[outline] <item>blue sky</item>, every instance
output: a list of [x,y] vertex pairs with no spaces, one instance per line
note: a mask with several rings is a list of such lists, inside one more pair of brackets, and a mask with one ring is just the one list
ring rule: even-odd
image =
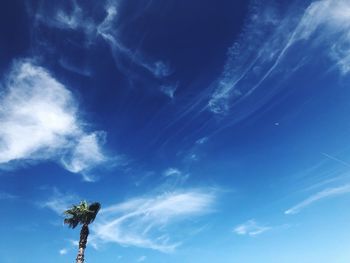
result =
[[102,209],[91,228],[86,257],[89,262],[191,262],[344,263],[350,261],[350,156],[349,137],[350,89],[350,2],[346,0],[290,1],[167,0],[43,1],[39,0],[2,2],[0,11],[0,201],[2,208],[0,231],[0,263],[36,263],[73,261],[76,255],[79,230],[72,230],[63,225],[62,211],[83,199],[102,202]]

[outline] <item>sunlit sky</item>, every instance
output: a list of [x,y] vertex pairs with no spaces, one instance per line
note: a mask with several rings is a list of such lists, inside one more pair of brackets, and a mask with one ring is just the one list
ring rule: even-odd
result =
[[0,258],[0,263],[58,263],[75,262],[79,229],[72,230],[63,225],[63,211],[83,199],[102,203],[102,209],[91,226],[85,262],[223,263],[349,263],[350,256],[350,0],[295,1],[229,0],[75,0],[69,1],[9,0],[1,2],[0,29]]

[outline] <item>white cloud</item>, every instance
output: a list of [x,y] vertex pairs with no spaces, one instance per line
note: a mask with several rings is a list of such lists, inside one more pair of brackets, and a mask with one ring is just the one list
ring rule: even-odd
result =
[[62,10],[58,10],[57,14],[56,15],[56,25],[59,27],[65,28],[76,29],[78,28],[80,24],[79,22],[81,15],[82,11],[80,7],[78,5],[74,5],[74,9],[72,13],[70,15],[66,13]]
[[[297,13],[295,7],[282,16],[276,6],[263,4],[252,8],[251,14],[241,35],[228,51],[227,60],[222,73],[218,80],[213,84],[214,88],[208,103],[208,109],[216,114],[223,114],[234,113],[235,122],[257,110],[274,96],[283,86],[280,82],[290,76],[305,63],[307,56],[311,56],[318,50],[317,55],[308,59],[315,59],[322,55],[329,58],[335,67],[343,74],[350,72],[350,20],[350,2],[346,0],[322,0],[313,2],[302,12]],[[244,109],[242,105],[263,83],[275,75],[279,73],[279,82],[275,84],[271,83],[264,87],[264,96],[255,99],[255,105]],[[293,49],[293,58],[286,60],[287,56],[291,54],[290,49],[297,43],[303,46],[297,50]],[[236,109],[240,105],[240,110]]]
[[161,92],[162,92],[167,96],[172,99],[174,98],[174,95],[178,87],[178,84],[174,84],[176,85],[162,85],[160,88]]
[[183,174],[176,168],[168,168],[168,169],[164,171],[164,176],[168,177],[169,176],[180,176]]
[[99,217],[92,227],[93,236],[92,240],[97,243],[106,242],[112,242],[127,246],[133,246],[147,248],[167,252],[173,251],[180,243],[169,242],[170,238],[167,230],[174,222],[178,222],[210,212],[215,198],[214,194],[207,191],[192,191],[167,193],[157,196],[145,198],[137,198],[128,200],[125,202],[110,206],[101,210]]
[[[155,77],[161,78],[169,76],[172,72],[170,68],[165,62],[161,61],[157,61],[151,64],[150,64],[146,62],[140,63],[151,72],[153,73]],[[173,88],[174,90],[174,87]]]
[[205,144],[208,140],[210,138],[206,137],[201,137],[203,138],[198,139],[196,142],[197,145],[201,145]]
[[83,177],[84,177],[85,181],[93,181],[96,179],[87,173],[91,167],[107,161],[107,158],[103,155],[101,147],[101,141],[104,142],[104,133],[98,133],[96,132],[91,134],[81,136],[77,144],[69,157],[63,160],[63,164],[66,169],[74,173],[82,173]]
[[70,240],[72,239],[68,240],[71,245],[71,246],[76,247],[78,247],[79,243],[79,241],[77,240]]
[[68,250],[67,252],[67,249],[60,249],[59,252],[60,255],[64,255],[67,254]]
[[98,139],[102,133],[94,132],[89,134],[84,131],[77,110],[77,104],[71,92],[61,83],[54,79],[48,71],[28,61],[23,60],[16,62],[5,82],[5,89],[0,98],[0,165],[12,164],[16,161],[53,160],[60,162],[69,170],[76,173],[87,171],[106,160],[101,148],[102,141]]
[[337,196],[350,193],[350,184],[349,184],[338,187],[330,188],[329,188],[319,192],[313,195],[296,205],[289,209],[284,212],[288,215],[292,214],[296,214],[298,213],[305,208],[323,199]]
[[350,60],[349,56],[350,50],[350,37],[349,33],[350,27],[350,2],[346,0],[325,0],[321,1],[316,1],[309,6],[304,15],[297,29],[299,30],[297,36],[302,39],[310,39],[311,37],[316,35],[317,30],[321,30],[323,32],[318,37],[318,42],[329,42],[329,39],[332,39],[331,43],[328,47],[328,56],[335,62],[335,66],[339,69],[342,74],[346,74],[350,72]]
[[79,245],[79,241],[75,240],[74,240],[68,239],[70,240],[67,240],[69,244],[70,245],[65,248],[60,249],[59,252],[60,255],[65,255],[70,251],[75,250],[77,249]]
[[271,227],[259,225],[255,220],[249,220],[243,224],[236,226],[233,231],[237,234],[240,235],[245,235],[254,236],[259,235],[267,231],[271,230]]
[[68,145],[67,137],[74,136],[80,132],[76,120],[76,109],[72,99],[71,93],[61,84],[51,77],[47,71],[30,63],[25,62],[16,64],[7,81],[7,92],[1,96],[0,120],[2,124],[0,128],[0,163],[5,163],[17,159],[32,158],[48,158],[59,145]]

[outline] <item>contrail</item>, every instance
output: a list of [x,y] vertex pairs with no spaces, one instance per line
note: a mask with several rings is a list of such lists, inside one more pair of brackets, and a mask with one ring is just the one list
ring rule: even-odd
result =
[[320,153],[323,155],[328,158],[344,165],[350,168],[350,163],[348,163],[335,157],[330,155],[326,153]]

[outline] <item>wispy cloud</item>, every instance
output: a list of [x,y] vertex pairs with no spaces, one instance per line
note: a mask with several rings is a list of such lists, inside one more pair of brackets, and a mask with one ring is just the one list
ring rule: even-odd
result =
[[18,196],[5,192],[0,191],[0,200],[5,200],[14,199],[18,198]]
[[[350,28],[350,18],[349,14],[350,6],[349,0],[322,0],[313,2],[302,12],[295,12],[296,8],[292,8],[283,15],[276,6],[263,3],[251,8],[251,14],[248,19],[241,35],[228,51],[227,60],[222,74],[217,81],[213,84],[214,88],[208,103],[209,110],[216,114],[228,114],[234,108],[240,106],[235,120],[243,118],[254,112],[271,99],[283,86],[280,82],[290,76],[306,62],[306,54],[313,56],[315,50],[322,50],[316,54],[329,58],[337,69],[343,74],[347,74],[350,70],[350,38],[348,33]],[[269,82],[268,88],[264,86],[264,96],[258,95],[254,107],[242,106],[248,97],[252,97],[261,86],[278,73],[280,80],[275,84]],[[292,49],[296,44],[303,46],[297,50]],[[293,59],[285,59],[290,56],[293,52]],[[316,56],[308,59],[316,59]]]
[[[234,104],[241,100],[245,95],[249,93],[256,84],[259,83],[271,66],[271,62],[278,57],[278,52],[282,43],[283,39],[276,43],[276,41],[269,41],[270,39],[278,36],[270,36],[272,31],[276,30],[279,19],[278,13],[275,6],[263,5],[252,6],[251,10],[242,33],[238,39],[227,52],[227,59],[221,76],[213,86],[215,87],[208,104],[209,109],[214,113],[219,114],[224,114],[230,111]],[[263,43],[268,40],[268,44]]]
[[[122,63],[122,57],[126,58],[130,62],[134,64],[139,66],[149,72],[155,77],[159,79],[169,76],[172,72],[172,71],[168,64],[160,60],[152,60],[148,59],[139,51],[130,49],[122,43],[120,33],[118,30],[118,21],[117,23],[118,13],[117,9],[118,7],[118,3],[114,2],[106,7],[106,16],[102,22],[97,26],[97,34],[100,36],[109,44],[116,63],[120,70],[125,71],[125,67]],[[175,92],[168,90],[168,93],[172,94]],[[127,70],[127,73],[132,73]]]
[[199,139],[196,141],[197,146],[198,145],[202,145],[206,143],[209,139],[208,137],[203,137]]
[[74,0],[69,2],[70,7],[69,10],[64,9],[63,5],[56,6],[56,8],[52,9],[52,5],[43,3],[36,14],[36,18],[38,22],[42,23],[50,27],[55,28],[70,30],[80,30],[91,37],[96,33],[96,27],[92,19],[88,18],[84,13],[84,11],[77,2]]
[[210,137],[205,136],[196,140],[194,144],[185,152],[185,157],[184,159],[185,161],[190,163],[199,161],[203,155],[202,146],[208,142],[209,138]]
[[167,96],[172,99],[173,99],[176,91],[178,87],[178,84],[175,84],[171,85],[164,85],[160,86],[160,88],[161,92],[162,92]]
[[255,236],[259,235],[272,229],[272,228],[268,226],[264,226],[259,224],[253,219],[235,227],[233,231],[235,233],[238,235],[242,235]]
[[[164,83],[166,78],[172,74],[173,70],[168,61],[165,61],[161,58],[153,58],[152,55],[145,53],[139,45],[131,45],[127,34],[121,30],[122,27],[120,19],[120,6],[123,0],[113,0],[109,1],[104,1],[99,5],[94,5],[98,10],[90,10],[91,6],[79,3],[79,1],[71,1],[65,5],[57,3],[54,8],[49,3],[44,3],[40,6],[36,12],[36,30],[40,30],[42,25],[55,29],[67,31],[74,31],[83,36],[83,40],[77,44],[75,39],[69,39],[81,48],[93,52],[94,49],[99,46],[101,40],[105,41],[109,48],[117,68],[129,78],[134,79],[144,77],[158,83],[160,91],[170,98],[173,98],[178,84],[159,83],[159,80]],[[75,73],[86,76],[91,76],[91,68],[81,62],[74,62],[66,59],[67,56],[62,55],[59,62],[62,67]],[[41,46],[46,46],[49,44],[42,40]],[[51,43],[50,49],[56,49],[55,44]],[[143,10],[144,7],[140,6],[139,10]],[[123,23],[127,22],[124,19]]]
[[169,168],[164,171],[164,176],[168,177],[171,176],[180,176],[183,174],[176,168]]
[[59,215],[63,215],[63,212],[73,205],[72,204],[77,202],[81,200],[75,195],[67,193],[63,193],[58,190],[59,189],[54,189],[53,191],[53,195],[47,200],[39,204],[40,207],[50,209]]
[[350,193],[350,184],[347,184],[342,186],[331,188],[326,189],[317,193],[313,195],[301,202],[287,210],[284,213],[288,215],[297,214],[302,210],[311,205],[323,199],[337,196]]
[[81,26],[85,26],[85,25],[80,23],[82,18],[82,10],[77,4],[75,1],[72,1],[73,5],[73,10],[70,15],[62,10],[58,10],[54,21],[56,22],[55,25],[59,27],[64,28],[76,29]]
[[[348,33],[350,26],[350,17],[349,13],[350,9],[350,5],[349,1],[343,0],[338,0],[334,1],[330,0],[325,0],[321,1],[316,1],[312,3],[306,11],[298,27],[299,31],[299,37],[302,39],[308,39],[312,36],[316,35],[316,32],[322,30],[322,32],[315,41],[329,43],[327,50],[329,57],[335,62],[335,66],[340,70],[342,74],[347,74],[350,70],[349,58],[350,46],[350,37]],[[328,40],[332,38],[332,42]]]
[[210,212],[215,200],[215,195],[209,191],[199,190],[191,190],[193,191],[176,192],[168,193],[156,196],[131,199],[121,203],[104,208],[101,212],[98,219],[92,228],[93,233],[92,242],[112,242],[127,246],[133,246],[147,248],[167,252],[173,251],[180,243],[174,243],[170,241],[170,235],[168,232],[171,225],[175,222],[181,223],[181,221]]
[[84,174],[86,180],[91,169],[107,160],[102,151],[102,145],[104,141],[100,139],[104,133],[98,132],[86,133],[78,114],[77,103],[72,94],[64,85],[56,80],[48,71],[32,62],[23,60],[15,63],[4,84],[6,88],[0,98],[0,120],[1,124],[0,131],[0,165],[13,164],[20,161],[26,162],[44,160],[56,160],[71,172]]
[[18,62],[14,67],[7,81],[7,89],[5,94],[1,98],[0,120],[2,124],[0,128],[1,147],[0,156],[0,163],[5,163],[13,160],[31,158],[29,159],[44,158],[48,158],[59,145],[69,145],[66,139],[70,136],[74,136],[79,133],[76,108],[71,93],[61,84],[51,77],[47,71],[28,62]]
[[[160,79],[169,76],[172,72],[170,66],[166,63],[160,60],[155,60],[148,58],[141,51],[132,49],[123,44],[122,37],[119,30],[118,18],[119,16],[118,9],[121,1],[107,1],[103,4],[104,6],[105,15],[103,19],[99,21],[94,17],[90,18],[85,14],[83,6],[81,6],[75,1],[71,2],[72,7],[70,12],[63,9],[63,7],[55,9],[55,13],[49,12],[50,8],[42,10],[37,16],[38,21],[52,27],[62,29],[79,31],[84,33],[89,44],[96,42],[97,38],[100,37],[110,46],[112,54],[119,69],[125,73],[132,75],[132,73],[123,62],[123,60],[127,60],[129,64],[131,63],[140,67],[144,70],[150,73],[156,78]],[[68,68],[80,74],[81,72],[76,70],[76,67],[69,66]],[[168,95],[173,93],[174,91],[168,90]],[[86,73],[84,70],[82,73]]]
[[158,188],[165,190],[172,190],[184,184],[188,179],[190,175],[190,174],[182,172],[178,168],[170,167],[163,172],[163,175],[165,180],[162,185]]
[[101,146],[104,142],[105,134],[104,132],[95,132],[90,134],[81,136],[79,140],[69,156],[66,158],[62,159],[63,164],[66,169],[74,173],[81,173],[86,181],[93,181],[96,179],[90,175],[87,171],[93,166],[106,162],[107,160],[106,156],[102,152]]

